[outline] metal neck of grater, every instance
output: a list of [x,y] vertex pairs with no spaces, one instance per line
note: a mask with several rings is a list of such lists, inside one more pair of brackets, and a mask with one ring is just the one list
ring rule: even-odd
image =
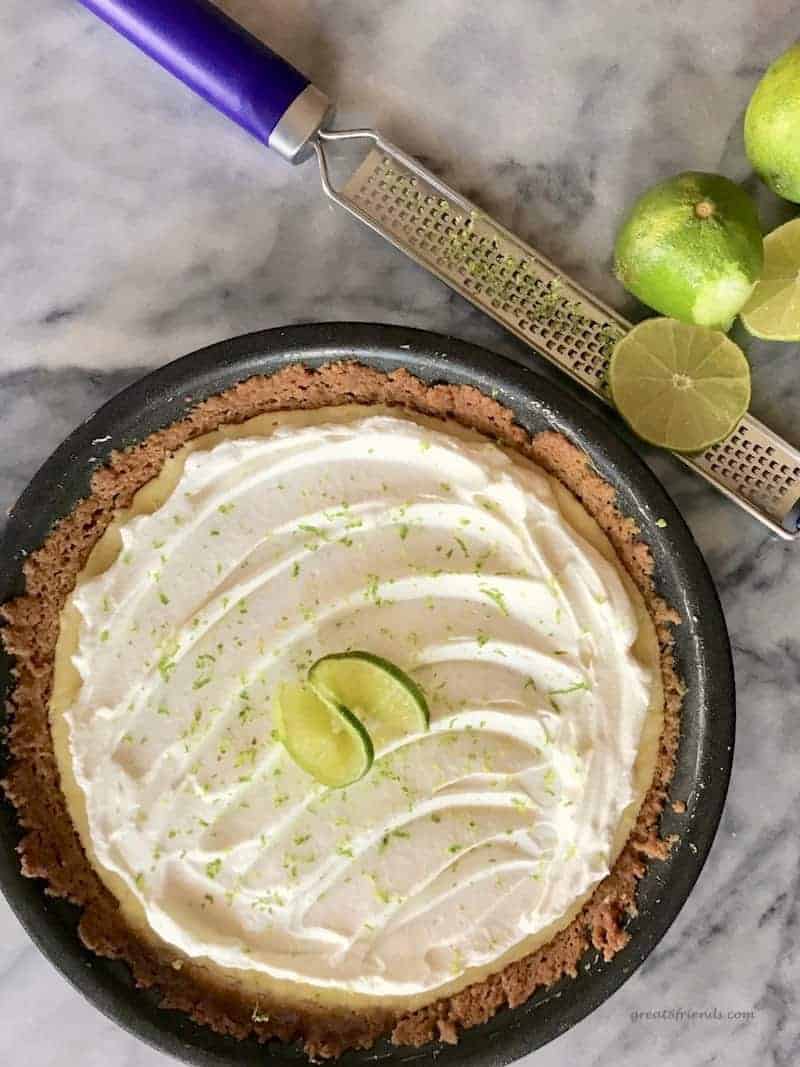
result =
[[[332,199],[529,345],[606,403],[610,403],[605,383],[607,366],[614,344],[632,325],[557,269],[552,263],[433,175],[412,158],[371,130],[321,131],[315,145],[324,192]],[[784,539],[800,538],[800,452],[747,413],[729,438],[698,455],[677,457]],[[324,146],[326,142],[365,141],[372,147],[340,191],[333,187]]]

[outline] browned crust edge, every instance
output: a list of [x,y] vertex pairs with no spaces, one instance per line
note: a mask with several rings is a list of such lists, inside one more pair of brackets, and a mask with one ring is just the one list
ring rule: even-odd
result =
[[[16,661],[16,685],[9,702],[8,743],[13,762],[3,786],[25,832],[18,847],[22,871],[27,877],[44,879],[46,893],[72,901],[83,909],[78,931],[84,943],[99,955],[126,960],[139,987],[159,987],[164,1007],[182,1010],[217,1032],[241,1038],[300,1040],[311,1059],[337,1056],[349,1048],[368,1048],[384,1033],[396,1044],[418,1046],[435,1039],[455,1043],[460,1030],[489,1020],[501,1007],[521,1005],[538,987],[550,985],[564,975],[576,976],[579,960],[592,945],[607,961],[629,941],[626,918],[636,913],[635,893],[649,859],[665,859],[671,844],[659,836],[659,818],[666,804],[678,746],[680,709],[684,688],[673,667],[671,626],[680,618],[655,592],[652,581],[653,559],[635,524],[616,509],[614,491],[592,468],[585,454],[559,434],[549,431],[532,438],[514,422],[513,413],[471,386],[427,385],[403,370],[387,374],[346,360],[312,370],[296,364],[268,377],[256,376],[200,403],[183,418],[126,451],[113,453],[107,465],[93,475],[89,496],[56,525],[44,543],[25,563],[26,594],[3,606],[3,642]],[[559,478],[578,497],[603,528],[645,598],[658,631],[665,696],[665,719],[654,779],[628,841],[617,862],[572,923],[545,946],[487,979],[408,1014],[377,1010],[344,1013],[253,1002],[236,991],[209,985],[190,962],[176,960],[174,951],[145,942],[126,924],[115,900],[88,863],[62,797],[49,727],[48,706],[60,612],[92,547],[119,509],[129,505],[136,490],[158,474],[166,458],[187,440],[270,410],[317,407],[347,403],[399,405],[427,415],[452,418],[524,453]]]

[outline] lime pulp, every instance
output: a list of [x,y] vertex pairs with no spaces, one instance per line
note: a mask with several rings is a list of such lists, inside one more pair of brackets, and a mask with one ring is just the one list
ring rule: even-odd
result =
[[621,415],[637,435],[652,444],[682,453],[697,453],[728,437],[748,408],[750,397],[750,375],[748,363],[741,349],[723,333],[669,319],[650,319],[638,325],[617,343],[608,370],[608,382],[613,400]]
[[767,340],[800,341],[800,218],[796,218],[770,233],[764,240],[765,262],[763,275],[741,313],[742,322],[751,334]]
[[309,686],[284,684],[279,691],[275,704],[275,717],[278,736],[295,762],[320,783],[331,788],[340,788],[351,784],[365,775],[372,765],[374,752],[369,734],[356,717],[345,706],[324,700]]

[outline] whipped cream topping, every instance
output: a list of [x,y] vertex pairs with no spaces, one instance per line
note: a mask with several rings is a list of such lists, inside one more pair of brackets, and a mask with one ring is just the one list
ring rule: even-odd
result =
[[[566,521],[551,479],[538,468],[488,443],[473,442],[391,416],[279,429],[271,435],[231,440],[189,456],[177,486],[160,509],[124,523],[120,555],[105,572],[81,584],[72,597],[81,621],[74,660],[82,684],[65,713],[73,772],[83,795],[91,855],[100,869],[122,880],[156,934],[184,954],[277,979],[380,997],[416,995],[441,987],[473,968],[486,967],[558,920],[611,869],[619,820],[635,797],[633,771],[651,698],[652,670],[634,655],[641,619],[619,571]],[[293,763],[272,729],[272,699],[281,681],[299,681],[318,656],[350,648],[370,650],[397,663],[421,685],[431,706],[430,732],[406,737],[379,752],[367,777],[344,790],[326,790]]]

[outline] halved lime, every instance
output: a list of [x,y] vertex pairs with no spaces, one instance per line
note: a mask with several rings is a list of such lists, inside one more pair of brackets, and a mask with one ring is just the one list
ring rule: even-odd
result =
[[360,779],[371,767],[374,755],[372,742],[368,733],[356,717],[343,705],[322,699],[310,686],[285,684],[281,687],[275,702],[276,727],[279,737],[296,763],[319,782],[331,788],[343,787]]
[[741,313],[742,321],[750,333],[763,339],[785,341],[800,341],[800,218],[795,218],[770,233],[764,240],[765,261],[763,275]]
[[344,704],[366,725],[377,749],[403,734],[425,731],[429,723],[429,710],[424,694],[417,684],[397,666],[386,659],[365,651],[353,651],[324,656],[310,668],[308,677],[311,685],[323,698]]
[[723,333],[662,318],[643,321],[617,343],[608,370],[608,382],[613,400],[620,413],[636,434],[654,445],[685,453],[698,452],[724,439],[733,431],[748,408],[750,397],[750,368],[741,349]]

